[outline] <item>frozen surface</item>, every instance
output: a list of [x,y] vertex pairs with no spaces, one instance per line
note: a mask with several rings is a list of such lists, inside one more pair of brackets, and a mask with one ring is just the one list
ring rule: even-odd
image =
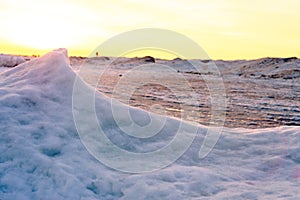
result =
[[26,60],[26,58],[21,56],[17,56],[5,54],[0,54],[0,73],[1,73],[7,70],[20,64],[25,62]]
[[[264,58],[256,60],[219,61],[200,61],[202,69],[214,63],[219,69],[223,79],[226,92],[227,102],[227,113],[225,126],[232,128],[240,127],[247,128],[259,128],[276,127],[286,125],[300,125],[299,117],[300,113],[300,59],[293,58]],[[87,58],[71,58],[72,67],[77,70],[81,69],[80,74],[86,82],[98,88],[98,90],[109,96],[116,98],[118,97],[116,90],[118,82],[126,76],[134,71],[135,75],[134,78],[127,82],[128,87],[132,86],[135,81],[140,83],[151,76],[151,73],[157,74],[156,77],[160,76],[161,80],[156,85],[146,84],[142,87],[136,89],[128,103],[126,104],[150,111],[153,104],[160,104],[164,109],[165,114],[179,118],[182,113],[182,105],[189,111],[198,111],[200,115],[190,115],[188,120],[200,123],[206,125],[210,124],[211,107],[210,96],[210,92],[203,78],[206,74],[205,71],[200,73],[186,60],[179,59],[169,60],[164,60],[156,59],[155,64],[168,66],[177,71],[178,76],[183,76],[189,84],[189,86],[182,84],[180,80],[172,75],[166,73],[158,67],[151,70],[150,73],[140,70],[134,70],[138,67],[147,64],[144,58],[115,58],[107,57]],[[169,89],[167,84],[174,86],[180,94],[176,95]],[[195,98],[191,98],[187,94],[187,89],[193,92]]]
[[0,67],[0,73],[1,73],[11,68],[7,67]]
[[3,67],[14,67],[26,61],[26,59],[25,58],[21,56],[17,56],[2,54],[0,54],[0,70],[2,66]]
[[[264,129],[230,129],[226,128],[214,149],[206,158],[199,160],[198,155],[199,149],[206,133],[207,127],[201,125],[197,126],[197,136],[193,143],[180,159],[166,168],[152,172],[140,174],[130,174],[117,171],[103,165],[87,152],[80,139],[76,130],[72,113],[72,94],[74,82],[76,75],[69,65],[66,50],[61,49],[50,53],[38,59],[27,62],[0,74],[0,153],[0,199],[108,199],[291,199],[299,199],[300,173],[300,127],[286,126]],[[118,127],[111,122],[109,98],[98,92],[95,97],[95,102],[97,115],[102,119],[102,126],[108,130],[107,136],[123,148],[129,151],[152,151],[170,141],[180,121],[168,118],[168,124],[164,132],[153,139],[142,144],[137,140],[124,136]],[[136,116],[143,116],[148,113],[138,109],[132,109]],[[138,122],[145,123],[141,118],[135,118]]]

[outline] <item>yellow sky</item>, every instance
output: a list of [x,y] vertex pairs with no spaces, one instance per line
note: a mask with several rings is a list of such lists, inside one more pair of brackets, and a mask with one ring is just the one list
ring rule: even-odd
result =
[[0,40],[1,46],[0,53],[25,54],[42,54],[52,49],[63,47],[68,48],[70,55],[78,55],[87,56],[104,41],[122,32],[140,28],[162,28],[172,30],[185,35],[198,43],[208,54],[212,59],[249,59],[263,57],[277,57],[300,56],[300,0],[294,0],[175,0],[171,1],[153,0],[149,1],[127,0],[72,0],[0,0]]

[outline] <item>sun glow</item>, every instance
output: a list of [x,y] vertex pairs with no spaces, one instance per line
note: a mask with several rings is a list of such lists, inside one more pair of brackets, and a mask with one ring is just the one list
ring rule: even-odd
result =
[[[266,0],[241,1],[229,0],[216,0],[212,1],[204,0],[168,1],[154,0],[148,3],[136,0],[113,0],[109,1],[89,0],[66,1],[52,0],[29,0],[25,1],[13,0],[1,0],[0,5],[0,30],[1,53],[15,53],[20,54],[35,50],[39,52],[62,47],[68,48],[71,55],[79,55],[86,56],[107,39],[117,34],[139,28],[160,28],[173,30],[188,36],[205,49],[212,59],[247,59],[270,56],[278,57],[295,56],[300,56],[300,42],[299,38],[300,32],[300,11],[300,0],[280,0],[276,1]],[[163,53],[158,57],[164,57]]]
[[[24,46],[33,48],[44,49],[48,49],[55,48],[58,46],[70,46],[76,38],[72,37],[65,28],[63,24],[50,24],[52,22],[44,19],[36,19],[32,18],[27,21],[34,21],[34,25],[29,26],[25,24],[18,27],[19,30],[13,30],[9,33],[7,33],[7,37],[9,41]],[[34,31],[30,30],[31,26],[36,26]],[[56,32],[53,27],[54,27],[61,31]],[[20,30],[23,30],[21,33],[20,35]]]

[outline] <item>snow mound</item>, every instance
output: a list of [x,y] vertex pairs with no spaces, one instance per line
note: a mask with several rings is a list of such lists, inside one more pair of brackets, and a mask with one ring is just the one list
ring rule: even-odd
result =
[[[73,87],[77,76],[70,67],[66,49],[59,49],[37,59],[21,64],[14,68],[0,74],[0,190],[0,199],[149,199],[295,199],[299,198],[300,169],[299,165],[300,127],[281,127],[270,129],[251,130],[243,129],[226,129],[212,152],[203,160],[198,159],[198,153],[207,129],[203,126],[197,126],[197,137],[189,148],[178,161],[167,167],[157,171],[141,174],[130,174],[117,171],[105,166],[98,161],[87,151],[82,142],[75,127],[72,110],[72,103]],[[114,122],[110,108],[110,99],[97,92],[95,98],[96,114],[101,121],[101,125],[107,132],[107,137],[124,149],[139,152],[148,152],[162,147],[172,140],[180,121],[168,118],[162,133],[146,141],[132,137],[126,136]],[[139,109],[130,108],[134,119],[141,123],[145,123],[148,115],[159,120],[161,116],[152,115]],[[83,83],[83,87],[90,88]]]
[[8,55],[4,54],[0,54],[0,67],[14,67],[20,64],[25,62],[27,60],[23,57],[19,56]]
[[264,58],[256,60],[248,61],[243,62],[245,63],[241,63],[241,67],[237,70],[240,76],[256,78],[271,79],[299,79],[300,77],[300,61],[298,58],[294,57],[289,57],[291,58]]

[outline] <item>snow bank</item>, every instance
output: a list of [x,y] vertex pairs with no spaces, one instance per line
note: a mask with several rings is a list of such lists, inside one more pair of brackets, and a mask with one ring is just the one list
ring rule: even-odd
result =
[[11,55],[0,54],[0,67],[14,67],[26,61],[24,57],[19,56],[15,56]]
[[[140,174],[130,174],[117,171],[105,166],[94,158],[86,149],[81,141],[75,126],[72,111],[72,101],[73,87],[76,75],[69,66],[69,62],[66,50],[62,49],[52,52],[40,58],[22,64],[10,70],[0,74],[0,170],[0,199],[154,199],[300,199],[299,189],[300,179],[300,127],[281,127],[270,129],[251,130],[243,129],[226,129],[212,152],[205,159],[199,160],[198,153],[206,132],[206,127],[198,126],[196,138],[188,150],[173,164],[163,169],[152,172]],[[107,137],[124,149],[144,153],[165,146],[173,138],[180,121],[168,118],[162,133],[146,141],[126,136],[112,120],[110,100],[98,92],[95,96],[96,114],[101,120],[100,124],[107,133]],[[159,116],[152,115],[138,109],[131,108],[137,121],[143,123],[147,115],[160,120]],[[106,151],[106,156],[111,153]]]

